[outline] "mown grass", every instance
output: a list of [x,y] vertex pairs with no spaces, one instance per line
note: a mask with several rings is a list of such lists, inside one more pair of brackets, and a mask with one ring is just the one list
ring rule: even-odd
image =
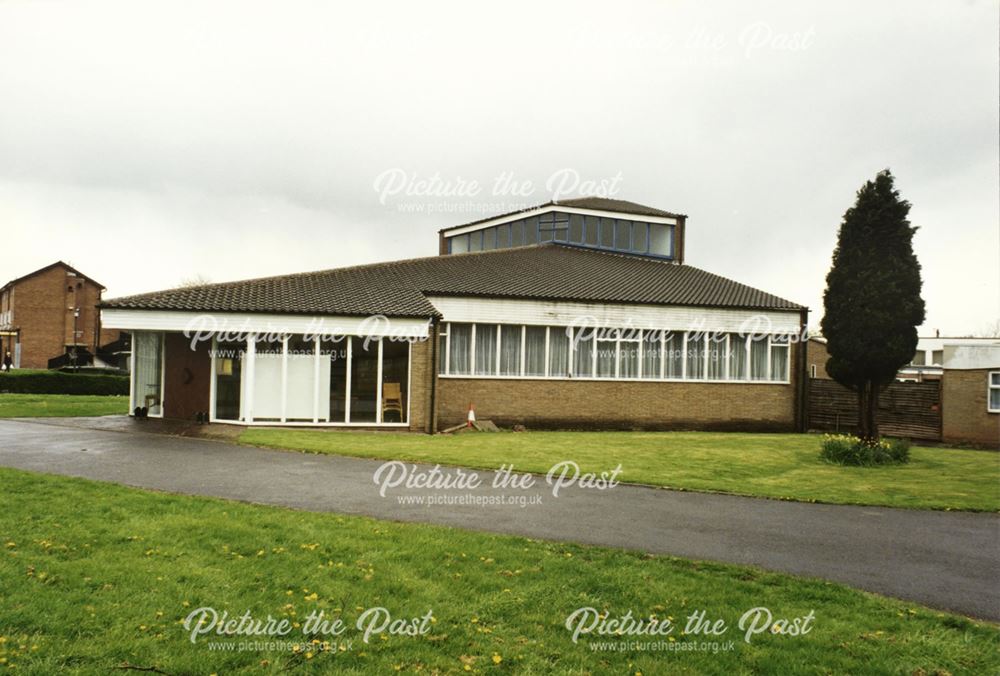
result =
[[302,430],[252,428],[240,435],[241,444],[361,457],[395,459],[493,469],[512,462],[518,471],[547,472],[553,464],[566,460],[576,461],[584,471],[605,471],[621,463],[623,481],[690,490],[717,492],[803,501],[916,508],[985,511],[1000,511],[1000,454],[994,452],[923,447],[913,447],[909,464],[888,467],[845,467],[824,462],[820,457],[820,435],[683,432],[534,432],[524,433],[436,435],[349,433],[332,430]]
[[[174,674],[251,672],[354,673],[419,672],[430,673],[923,673],[980,674],[1000,671],[1000,631],[994,626],[821,582],[747,568],[457,530],[162,494],[82,480],[0,469],[0,659],[21,673],[107,673],[127,665]],[[613,614],[685,618],[697,608],[731,625],[727,634],[712,641],[734,641],[733,651],[593,652],[594,636],[574,644],[563,623],[571,612],[586,605]],[[352,630],[331,642],[332,649],[213,651],[207,645],[220,637],[202,637],[193,645],[181,623],[192,610],[203,606],[300,622],[312,609],[343,617]],[[397,617],[420,617],[431,609],[435,618],[427,635],[376,637],[366,645],[352,627],[362,609],[383,605]],[[746,644],[735,623],[747,609],[766,605],[778,617],[815,616],[812,631],[804,636],[762,633]],[[675,631],[673,645],[698,640]],[[287,640],[302,637],[298,626]]]
[[55,417],[98,416],[128,413],[129,396],[107,395],[11,394],[13,393],[0,394],[0,418],[23,417]]

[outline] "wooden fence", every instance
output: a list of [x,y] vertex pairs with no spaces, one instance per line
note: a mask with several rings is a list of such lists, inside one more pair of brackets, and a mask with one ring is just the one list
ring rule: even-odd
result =
[[[880,431],[884,435],[926,440],[941,440],[941,405],[940,386],[938,382],[894,382],[880,394],[878,416]],[[808,404],[809,412],[808,419],[810,429],[834,432],[853,433],[857,428],[857,394],[832,380],[820,379],[810,379]]]

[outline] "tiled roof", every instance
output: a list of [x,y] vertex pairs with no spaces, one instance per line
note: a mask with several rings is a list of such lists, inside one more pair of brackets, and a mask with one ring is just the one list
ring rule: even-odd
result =
[[168,290],[107,300],[101,306],[106,308],[222,312],[369,316],[377,314],[401,317],[430,317],[438,314],[427,295],[460,296],[734,308],[798,310],[803,306],[694,267],[632,255],[592,250],[565,244],[548,243],[516,248],[397,261],[314,272]]
[[632,215],[672,218],[684,218],[684,214],[678,214],[628,201],[598,197],[583,197],[572,199],[553,201],[523,209],[492,216],[461,224],[441,229],[439,232],[446,232],[456,229],[487,222],[506,217],[529,212],[548,207],[565,207],[613,212]]

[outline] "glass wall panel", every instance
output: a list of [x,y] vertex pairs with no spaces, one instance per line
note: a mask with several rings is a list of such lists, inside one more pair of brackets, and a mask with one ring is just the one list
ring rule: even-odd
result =
[[497,325],[491,324],[476,324],[475,339],[475,375],[496,375],[497,369]]
[[532,217],[524,220],[524,240],[525,244],[534,244],[538,243],[538,217]]
[[747,380],[747,337],[736,333],[731,333],[729,336],[729,380]]
[[596,376],[603,378],[611,378],[615,377],[616,370],[615,366],[617,358],[617,331],[613,330],[602,330],[598,332],[596,347],[597,351],[597,371]]
[[163,360],[162,352],[163,338],[162,334],[149,332],[135,332],[133,346],[136,351],[134,381],[134,406],[147,409],[147,414],[151,416],[162,416],[162,403],[161,399]]
[[582,337],[575,339],[574,348],[574,363],[573,372],[576,377],[593,377],[593,361],[594,339],[593,335],[588,331],[582,333]]
[[393,340],[389,338],[382,338],[382,422],[391,423],[407,423],[408,399],[408,380],[410,343],[405,340]]
[[660,378],[661,350],[661,331],[645,331],[643,337],[643,355],[642,378]]
[[599,242],[599,234],[600,224],[599,217],[593,216],[586,216],[585,221],[585,244],[592,246],[598,246]]
[[627,221],[618,221],[616,226],[615,245],[616,250],[628,251],[630,247],[631,229],[631,224]]
[[649,253],[662,256],[673,257],[673,226],[658,224],[650,224],[650,232]]
[[[243,384],[242,380],[247,346],[245,342],[220,342],[215,345],[215,418],[221,420],[243,420],[241,404]],[[134,345],[137,350],[137,370],[138,368],[138,347],[137,342],[139,333],[134,340]]]
[[282,417],[282,379],[284,355],[284,342],[279,340],[266,340],[258,338],[256,342],[253,373],[253,399],[252,414],[253,420],[271,422],[280,421]]
[[320,362],[319,366],[320,396],[318,404],[320,422],[343,423],[346,419],[348,356],[348,341],[343,337],[335,341],[325,337],[320,340]]
[[665,358],[664,371],[664,378],[682,378],[684,353],[683,346],[683,334],[679,332],[668,332],[665,337],[664,360]]
[[768,347],[768,340],[767,336],[750,336],[750,380],[766,380],[768,377],[767,367]]
[[705,337],[704,333],[698,332],[689,332],[687,335],[686,352],[687,361],[686,368],[686,377],[689,379],[703,379],[705,376],[705,366],[704,362],[705,354]]
[[640,340],[622,340],[619,344],[619,378],[639,378],[640,349]]
[[481,251],[483,248],[482,238],[483,234],[482,231],[474,231],[469,233],[469,239],[470,237],[469,251]]
[[510,224],[504,224],[497,226],[496,231],[497,232],[496,239],[497,239],[496,244],[497,248],[507,248],[511,246],[511,228]]
[[464,234],[449,238],[450,248],[450,252],[454,254],[468,252],[469,248],[469,234]]
[[786,344],[772,344],[771,349],[771,381],[784,381],[788,379],[788,364],[789,346]]
[[524,222],[520,220],[510,224],[511,230],[511,246],[515,247],[523,245],[525,243],[524,236]]
[[711,333],[708,337],[708,369],[707,378],[711,380],[724,380],[726,375],[727,341],[727,335]]
[[450,353],[449,374],[454,375],[469,375],[471,370],[471,324],[457,324],[453,323],[449,325],[450,339]]
[[607,248],[614,248],[615,238],[615,220],[610,218],[601,218],[600,229],[600,246]]
[[571,214],[570,216],[568,242],[580,244],[584,242],[584,219],[583,215],[577,214]]
[[311,338],[307,342],[302,335],[290,336],[288,343],[285,419],[289,421],[302,422],[310,422],[314,421],[316,390],[316,341]]
[[520,375],[521,345],[522,339],[522,328],[518,325],[501,325],[500,366],[500,375],[509,376],[515,376]]
[[358,337],[351,337],[350,375],[350,423],[376,423],[378,373],[378,353],[379,341]]
[[548,375],[551,377],[568,377],[569,373],[569,354],[570,340],[566,328],[560,327],[552,327],[549,331],[549,360]]
[[483,250],[491,250],[497,248],[497,232],[496,228],[488,228],[483,231],[484,242],[483,245]]
[[645,253],[647,249],[647,223],[637,222],[632,224],[632,240],[631,244],[632,250],[636,252]]
[[545,363],[546,327],[527,326],[525,334],[525,376],[545,376]]

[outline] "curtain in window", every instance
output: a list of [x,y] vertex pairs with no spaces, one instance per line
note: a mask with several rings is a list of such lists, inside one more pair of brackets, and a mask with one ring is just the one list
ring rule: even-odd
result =
[[162,338],[160,334],[148,332],[136,332],[133,339],[133,345],[136,352],[134,380],[135,406],[148,408],[148,414],[156,416],[162,413],[160,397],[161,389],[161,380]]
[[771,380],[776,381],[782,381],[787,380],[788,358],[789,349],[788,345],[772,345],[771,350]]
[[500,350],[501,354],[500,371],[500,375],[511,376],[520,375],[521,338],[522,330],[521,326],[501,325],[501,341]]
[[642,377],[645,378],[660,378],[661,348],[660,340],[662,332],[658,331],[644,331]]
[[470,374],[471,357],[470,353],[471,337],[471,324],[456,324],[452,323],[449,327],[450,339],[450,350],[449,373],[453,375],[466,375]]
[[598,332],[597,349],[597,377],[608,378],[614,378],[616,373],[617,345],[617,331],[613,330],[602,330]]
[[750,380],[766,380],[768,376],[767,370],[768,336],[751,336],[750,359]]
[[687,379],[703,379],[705,376],[705,334],[701,332],[689,332],[687,335],[687,346],[686,355],[687,359],[686,372]]
[[587,338],[582,338],[575,340],[574,349],[574,376],[579,377],[593,377],[593,359],[594,339],[592,334],[589,331],[584,334]]
[[747,337],[736,333],[731,333],[729,336],[729,380],[747,380],[747,375],[746,369],[747,365],[746,347]]
[[525,376],[545,376],[545,361],[546,327],[539,327],[530,326],[526,327],[525,342]]
[[568,329],[561,327],[552,327],[549,331],[549,370],[548,375],[552,377],[567,377],[569,374],[569,353],[570,341],[567,333]]
[[619,342],[619,357],[620,361],[619,374],[620,378],[639,378],[640,346],[640,341],[636,340],[623,340]]
[[725,374],[727,339],[726,334],[709,334],[707,342],[707,346],[709,351],[708,360],[708,371],[707,378],[711,380],[721,380],[725,378]]
[[665,361],[664,368],[664,378],[682,378],[683,350],[683,334],[676,332],[668,332],[665,338],[665,342],[664,357]]
[[483,324],[477,324],[475,338],[475,375],[496,375],[497,342],[497,325]]

